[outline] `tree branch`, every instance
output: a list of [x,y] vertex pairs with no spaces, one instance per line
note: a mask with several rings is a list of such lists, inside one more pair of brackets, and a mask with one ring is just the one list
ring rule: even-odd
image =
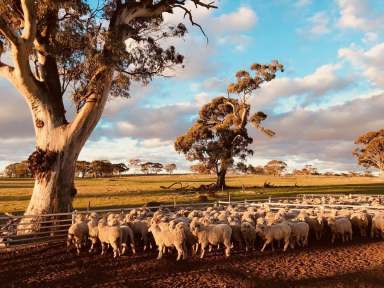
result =
[[[205,32],[201,25],[195,22],[194,22],[192,14],[192,12],[185,7],[181,5],[174,5],[175,8],[179,8],[183,10],[185,12],[184,15],[184,19],[187,15],[189,18],[189,20],[192,26],[197,26],[200,30],[206,39],[208,44],[208,37]],[[196,4],[195,4],[196,6],[198,5]]]
[[[104,67],[97,70],[89,83],[89,88],[86,95],[85,100],[85,104],[81,107],[76,116],[72,122],[69,126],[69,136],[75,141],[85,141],[86,137],[82,137],[85,133],[88,137],[96,125],[101,116],[107,99],[109,94],[112,81],[113,73],[112,69]],[[98,87],[98,83],[102,83],[100,87]]]
[[36,18],[34,6],[34,0],[21,0],[21,4],[24,17],[24,28],[22,34],[22,38],[28,42],[31,45],[36,36]]

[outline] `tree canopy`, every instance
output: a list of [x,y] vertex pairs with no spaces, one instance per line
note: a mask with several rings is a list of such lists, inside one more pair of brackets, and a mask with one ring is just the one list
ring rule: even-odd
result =
[[378,169],[381,173],[381,175],[384,175],[384,129],[376,131],[371,131],[361,135],[355,140],[355,144],[359,146],[353,150],[353,155],[357,158],[358,164],[364,166],[362,167],[370,168],[370,167]]
[[280,160],[271,160],[264,166],[264,170],[266,174],[277,176],[279,176],[286,170],[288,166],[284,161]]
[[164,164],[164,169],[167,173],[172,174],[177,167],[175,163],[166,163],[168,164]]
[[275,78],[276,73],[283,70],[283,66],[277,61],[272,61],[272,63],[267,65],[259,64],[252,64],[251,69],[254,73],[254,77],[248,72],[243,70],[236,73],[236,82],[228,85],[228,94],[236,94],[236,98],[220,96],[213,99],[201,108],[197,119],[193,125],[185,134],[178,137],[175,142],[175,150],[186,155],[186,159],[192,161],[198,161],[204,164],[208,170],[214,170],[218,176],[216,185],[220,188],[225,186],[225,175],[227,171],[233,164],[235,157],[243,160],[254,153],[248,146],[254,141],[248,134],[247,125],[249,123],[269,136],[274,136],[274,131],[264,128],[261,124],[268,116],[262,112],[257,112],[250,116],[250,110],[251,106],[248,102],[249,98],[255,90],[259,88],[262,83],[270,81]]
[[[87,0],[1,0],[0,5],[0,76],[8,80],[24,98],[29,107],[35,132],[35,150],[28,159],[30,169],[36,180],[31,199],[25,214],[34,215],[66,211],[71,206],[76,193],[74,182],[75,164],[81,150],[100,119],[108,99],[112,96],[129,97],[132,82],[147,83],[157,76],[162,76],[165,71],[177,65],[182,66],[184,58],[168,40],[184,36],[187,30],[183,23],[166,23],[164,16],[178,10],[184,12],[184,16],[192,25],[202,28],[194,20],[189,4],[208,9],[217,8],[211,3],[194,0]],[[64,103],[69,103],[77,109],[71,113],[66,113],[69,106]],[[30,225],[32,230],[40,225]],[[25,228],[23,233],[28,233],[29,229]]]

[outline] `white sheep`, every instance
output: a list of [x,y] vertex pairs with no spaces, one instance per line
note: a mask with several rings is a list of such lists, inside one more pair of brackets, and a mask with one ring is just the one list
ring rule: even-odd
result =
[[127,215],[123,223],[127,225],[131,228],[136,239],[139,239],[143,244],[143,250],[146,251],[150,246],[150,236],[148,230],[149,226],[147,222],[143,220],[134,220],[130,217]]
[[372,219],[371,234],[371,238],[374,238],[378,236],[381,236],[382,239],[384,239],[384,213],[376,213]]
[[343,243],[346,241],[351,241],[352,239],[352,225],[349,219],[345,217],[336,218],[332,217],[328,219],[328,225],[330,228],[332,237],[331,238],[331,242],[333,245],[337,237],[340,237]]
[[309,244],[308,243],[309,225],[305,222],[288,222],[291,228],[291,235],[290,244],[292,249],[294,248],[296,243],[299,247],[305,247]]
[[365,238],[367,236],[367,232],[369,223],[368,219],[368,215],[367,213],[362,211],[357,211],[359,212],[355,212],[350,215],[350,219],[352,226],[353,227],[358,231],[359,231],[361,237]]
[[70,226],[68,230],[67,243],[67,250],[68,252],[73,244],[77,250],[77,254],[80,255],[80,251],[83,245],[85,246],[86,241],[88,237],[89,232],[87,223],[85,222],[84,221],[84,216],[81,214],[77,214],[75,218],[75,223]]
[[183,222],[176,224],[175,229],[169,227],[165,229],[165,225],[162,229],[159,224],[154,222],[151,225],[148,230],[153,234],[156,244],[158,247],[158,255],[157,259],[161,259],[163,255],[165,248],[175,247],[178,253],[177,260],[178,262],[183,256],[183,260],[187,258],[186,243],[187,238],[185,226]]
[[281,241],[279,240],[284,240],[284,251],[286,251],[289,245],[290,238],[291,234],[291,227],[285,222],[281,223],[275,224],[272,225],[258,224],[256,226],[256,233],[260,236],[265,240],[265,242],[261,250],[261,252],[263,252],[268,244],[271,244],[272,248],[272,251],[274,251],[274,246],[273,242],[274,240]]
[[120,225],[121,235],[121,248],[122,246],[121,254],[124,255],[126,251],[128,245],[130,245],[132,252],[132,254],[136,254],[134,234],[131,228],[127,225]]
[[200,258],[204,257],[206,249],[210,244],[215,246],[221,244],[225,245],[225,254],[228,258],[230,256],[231,246],[231,237],[232,231],[231,227],[227,224],[217,224],[205,226],[197,221],[192,221],[190,225],[191,232],[197,237],[200,246],[202,251]]
[[[99,220],[98,229],[98,235],[101,245],[102,250],[101,255],[105,254],[108,243],[113,248],[114,258],[121,255],[121,240],[122,240],[120,227],[116,218],[114,220],[112,215],[112,214],[108,216],[108,221],[104,218],[103,218]],[[106,224],[109,223],[110,225]]]
[[96,212],[92,212],[88,217],[89,220],[87,224],[88,225],[89,235],[88,237],[91,242],[91,246],[89,250],[89,253],[93,252],[94,248],[94,247],[98,241],[98,217]]
[[243,222],[241,225],[241,231],[243,240],[244,238],[246,252],[250,251],[248,250],[253,250],[255,243],[257,235],[256,230],[253,225],[248,222]]
[[316,217],[307,217],[305,218],[305,222],[309,225],[310,229],[310,231],[312,231],[315,236],[316,240],[320,240],[322,238],[324,227],[323,217],[322,216],[318,216]]

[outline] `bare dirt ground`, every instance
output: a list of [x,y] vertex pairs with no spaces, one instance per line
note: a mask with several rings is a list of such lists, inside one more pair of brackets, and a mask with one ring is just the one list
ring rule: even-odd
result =
[[349,244],[338,244],[332,247],[328,244],[316,244],[309,248],[300,250],[291,250],[285,253],[281,251],[273,252],[252,252],[247,254],[234,251],[230,258],[225,258],[220,251],[209,253],[205,259],[194,257],[179,263],[175,261],[175,255],[167,255],[161,260],[157,261],[155,252],[150,255],[124,256],[116,260],[110,254],[102,256],[98,255],[90,255],[85,252],[80,257],[67,253],[64,244],[58,244],[19,251],[0,255],[0,287],[323,287],[384,287],[384,242],[366,242],[356,241]]

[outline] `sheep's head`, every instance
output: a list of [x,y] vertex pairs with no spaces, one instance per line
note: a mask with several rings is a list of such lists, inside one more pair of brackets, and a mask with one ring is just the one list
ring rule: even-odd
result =
[[85,218],[85,215],[81,214],[76,214],[75,219],[75,223],[79,223],[84,222]]
[[264,224],[257,224],[256,226],[256,230],[255,228],[257,235],[258,235],[262,237],[264,237],[267,226]]
[[105,226],[107,223],[107,221],[105,217],[101,218],[98,222],[98,226],[100,227],[101,226]]
[[176,228],[177,224],[178,224],[176,220],[171,220],[169,223],[169,228],[170,230],[174,230]]
[[118,221],[119,216],[115,214],[111,213],[113,214],[109,214],[107,218],[107,224],[110,226],[115,226],[119,224],[119,219]]
[[190,224],[190,229],[192,233],[192,234],[196,236],[197,233],[203,229],[203,224],[200,223],[196,221],[192,221]]
[[152,223],[148,229],[148,232],[155,232],[159,230],[160,230],[160,229],[157,223]]

